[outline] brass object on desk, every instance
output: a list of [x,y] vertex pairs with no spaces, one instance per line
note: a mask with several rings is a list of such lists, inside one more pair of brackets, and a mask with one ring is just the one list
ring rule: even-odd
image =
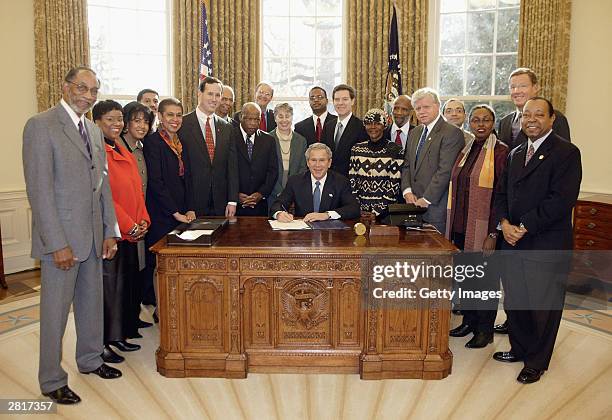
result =
[[360,236],[365,235],[365,234],[367,230],[366,226],[362,223],[356,223],[353,227],[353,229],[356,235]]

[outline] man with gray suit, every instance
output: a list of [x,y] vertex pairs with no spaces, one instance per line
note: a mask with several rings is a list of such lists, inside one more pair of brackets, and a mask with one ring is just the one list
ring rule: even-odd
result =
[[452,168],[459,153],[465,144],[463,135],[461,130],[453,125],[446,122],[440,114],[440,100],[436,91],[429,88],[421,88],[414,93],[411,101],[418,119],[421,125],[410,131],[402,169],[401,186],[404,199],[408,203],[427,208],[423,220],[435,226],[441,233],[445,232],[448,192],[451,173]]
[[73,305],[77,339],[76,360],[79,371],[85,374],[93,373],[104,379],[119,378],[122,372],[103,363],[101,356],[103,349],[103,327],[102,258],[112,259],[117,249],[116,240],[120,235],[107,174],[106,155],[101,130],[83,116],[95,103],[100,83],[91,69],[77,66],[66,74],[62,88],[62,99],[56,106],[29,119],[25,126],[23,136],[23,161],[27,192],[32,212],[32,257],[41,260],[40,337],[39,381],[42,394],[61,404],[77,404],[81,398],[67,386],[67,374],[61,367],[63,337],[71,304]]

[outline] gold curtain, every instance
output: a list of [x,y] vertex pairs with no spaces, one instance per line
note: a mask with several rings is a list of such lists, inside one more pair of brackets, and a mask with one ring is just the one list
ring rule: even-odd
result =
[[182,102],[185,113],[189,112],[197,107],[197,90],[199,79],[200,45],[201,31],[201,0],[173,0],[173,42],[174,96]]
[[62,82],[65,75],[71,68],[83,65],[88,66],[90,62],[88,29],[86,0],[34,0],[35,63],[38,111],[44,111],[53,106],[60,100],[62,93]]
[[[346,7],[348,14],[347,71],[347,83],[356,88],[358,92],[355,111],[356,115],[363,115],[370,107],[379,107],[383,105],[388,62],[388,44],[390,23],[394,1],[388,0],[348,0]],[[427,40],[429,0],[405,0],[396,2],[400,50],[400,59],[403,93],[411,95],[418,88],[425,86],[427,66]]]
[[542,88],[540,94],[551,100],[555,108],[564,111],[566,102],[569,53],[571,10],[571,0],[521,0],[520,13],[518,59],[519,66],[532,68],[539,77],[539,83]]
[[213,52],[213,74],[235,90],[236,107],[243,103],[253,99],[253,93],[256,85],[260,80],[259,52],[260,48],[260,1],[244,0],[216,0],[211,2],[211,6],[208,13],[209,19],[209,28]]

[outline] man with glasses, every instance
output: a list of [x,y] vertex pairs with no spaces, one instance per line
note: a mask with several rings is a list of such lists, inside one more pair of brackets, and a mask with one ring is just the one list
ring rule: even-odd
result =
[[316,86],[309,90],[309,104],[312,110],[313,114],[307,118],[295,124],[295,131],[305,137],[308,145],[322,141],[323,128],[328,121],[331,123],[337,121],[337,116],[328,112],[327,109],[328,101],[327,94],[324,88]]
[[73,305],[77,339],[76,360],[78,370],[85,374],[93,373],[104,379],[113,379],[121,376],[121,372],[103,363],[101,356],[103,349],[103,326],[102,259],[112,259],[117,251],[116,241],[120,236],[106,170],[107,164],[102,132],[84,116],[95,103],[100,83],[92,69],[77,66],[66,74],[62,88],[62,98],[56,106],[29,119],[23,131],[23,164],[27,192],[32,212],[32,257],[41,260],[40,335],[39,381],[42,394],[61,404],[76,404],[81,398],[67,386],[67,372],[61,366],[63,337],[71,305]]
[[[255,95],[255,101],[261,110],[261,115],[258,129],[264,132],[270,132],[276,128],[276,123],[273,111],[273,109],[268,109],[268,106],[272,99],[274,94],[274,90],[271,85],[265,82],[261,82],[256,86]],[[241,117],[241,110],[234,115],[235,126],[240,125]]]

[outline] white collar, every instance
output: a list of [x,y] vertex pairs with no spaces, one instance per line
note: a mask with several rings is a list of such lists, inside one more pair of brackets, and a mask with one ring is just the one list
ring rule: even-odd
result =
[[532,145],[533,145],[534,150],[534,154],[542,144],[552,132],[554,130],[550,129],[546,134],[537,140],[535,141],[530,140],[532,139],[528,139],[528,147]]
[[85,127],[85,119],[84,115],[78,116],[73,109],[69,106],[67,102],[62,98],[60,101],[60,103],[67,112],[76,127],[78,128],[79,122],[83,122],[83,127]]
[[310,174],[311,178],[312,190],[313,192],[316,187],[315,183],[318,181],[320,184],[320,188],[322,192],[322,190],[324,185],[327,177],[328,173],[325,174],[325,176],[318,180],[311,174],[313,173]]
[[319,116],[318,116],[314,114],[312,116],[313,121],[315,126],[316,126],[317,120],[319,117],[323,126],[328,114],[328,112],[326,111]]
[[438,115],[431,123],[427,125],[428,134],[431,133],[431,132],[433,128],[437,123],[438,121],[442,116],[443,115],[439,114]]
[[395,132],[399,130],[406,134],[408,133],[410,127],[410,123],[408,122],[405,123],[402,127],[398,127],[396,123],[394,122],[393,122],[391,130],[391,132]]
[[338,119],[337,123],[338,125],[340,122],[345,129],[352,115],[352,112],[351,112],[343,119],[341,121],[339,116]]
[[[247,134],[244,130],[241,124],[239,125],[242,135],[243,139],[246,143]],[[255,132],[251,137],[254,144],[255,135],[256,137],[257,132]]]
[[202,111],[199,107],[196,107],[195,111],[198,118],[202,123],[202,125],[205,125],[208,117],[209,119],[209,116],[211,120],[211,124],[214,125],[214,113],[209,115],[208,115]]

